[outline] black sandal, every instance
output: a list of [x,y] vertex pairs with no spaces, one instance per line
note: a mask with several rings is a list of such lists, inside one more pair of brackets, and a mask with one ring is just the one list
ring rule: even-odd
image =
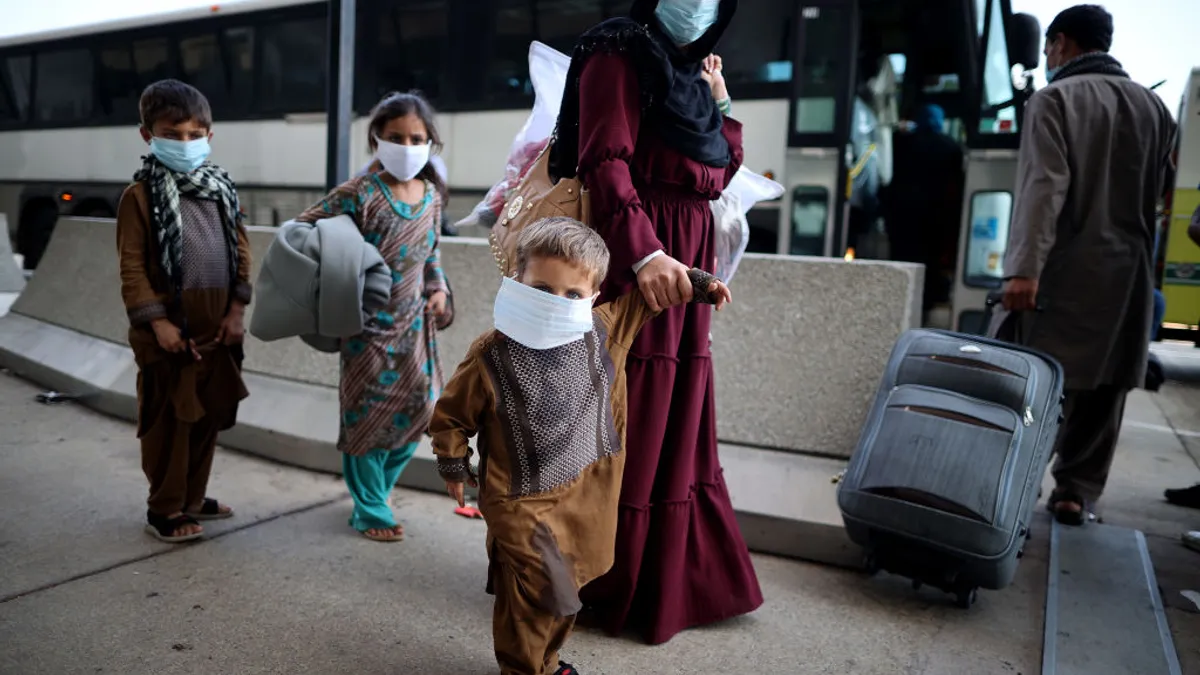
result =
[[[1070,526],[1081,526],[1086,524],[1090,517],[1090,505],[1077,494],[1066,490],[1053,490],[1047,502],[1047,508],[1059,523]],[[1065,509],[1059,507],[1068,503],[1075,504],[1081,507],[1079,511]]]
[[203,501],[199,512],[189,512],[187,515],[197,520],[216,520],[229,518],[234,515],[232,510],[225,512],[220,512],[220,505],[217,500],[206,497]]
[[199,525],[198,521],[187,515],[181,515],[171,518],[147,511],[147,518],[148,523],[145,529],[148,534],[165,543],[180,543],[197,540],[203,536],[202,532],[187,535],[173,536],[174,532],[185,525]]
[[571,664],[560,661],[559,664],[559,668],[555,671],[555,675],[579,675],[579,671]]

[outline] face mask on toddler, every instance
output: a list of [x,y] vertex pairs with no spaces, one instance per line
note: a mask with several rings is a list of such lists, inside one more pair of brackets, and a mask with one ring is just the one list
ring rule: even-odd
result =
[[494,328],[519,343],[531,349],[544,350],[562,346],[581,339],[594,327],[592,310],[595,297],[576,300],[557,296],[523,284],[511,278],[504,277],[494,305]]
[[716,23],[719,14],[720,0],[660,0],[654,13],[662,29],[674,43],[681,46],[693,43],[701,37]]

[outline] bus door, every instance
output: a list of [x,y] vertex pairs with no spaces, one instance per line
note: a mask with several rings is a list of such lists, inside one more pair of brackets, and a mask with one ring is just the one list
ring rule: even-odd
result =
[[1165,302],[1162,337],[1190,339],[1200,345],[1200,336],[1193,329],[1200,321],[1200,249],[1186,234],[1194,211],[1200,206],[1200,110],[1200,68],[1194,68],[1184,92],[1178,117],[1179,133],[1176,179],[1171,201],[1170,219],[1166,234],[1162,288]]
[[789,106],[788,138],[777,250],[779,254],[818,256],[840,256],[845,253],[848,235],[846,186],[851,152],[848,147],[852,98],[859,30],[858,0],[818,0],[801,3],[796,18],[793,88]]
[[[1040,29],[1032,18],[1024,15],[1014,24],[1009,0],[981,0],[976,5],[982,12],[977,18],[981,34],[980,69],[976,114],[968,116],[968,151],[965,156],[966,174],[956,270],[952,299],[953,327],[958,331],[977,334],[986,332],[984,320],[987,294],[1002,287],[1004,274],[1003,262],[1008,240],[1016,180],[1017,156],[1023,105],[1032,91],[1032,84],[1020,89],[1014,87],[1014,64],[1021,63],[1026,70],[1037,66]],[[1012,40],[1007,28],[1017,24],[1021,33],[1020,40]],[[1020,54],[1010,55],[1009,44],[1021,44]]]

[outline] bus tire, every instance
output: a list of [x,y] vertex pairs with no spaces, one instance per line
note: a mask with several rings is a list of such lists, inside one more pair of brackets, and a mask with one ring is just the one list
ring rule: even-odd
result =
[[73,212],[73,216],[88,218],[114,218],[116,214],[112,207],[104,199],[89,199],[80,204]]
[[32,270],[36,268],[48,245],[58,218],[57,206],[51,200],[34,200],[27,204],[22,212],[18,227],[16,240],[18,251],[23,257],[25,270]]

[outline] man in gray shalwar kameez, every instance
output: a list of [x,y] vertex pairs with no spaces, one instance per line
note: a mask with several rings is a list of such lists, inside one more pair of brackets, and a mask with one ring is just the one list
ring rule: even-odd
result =
[[[1132,80],[1108,52],[1112,41],[1112,16],[1100,6],[1082,4],[1062,11],[1047,29],[1045,52],[1049,85],[1029,99],[1025,112],[1011,233],[1005,260],[1004,309],[1011,311],[1041,309],[1021,315],[1021,342],[1057,357],[1066,372],[1064,418],[1056,444],[1055,487],[1048,504],[1060,523],[1082,525],[1105,485],[1112,462],[1128,391],[1144,382],[1153,302],[1153,250],[1156,204],[1163,191],[1177,129],[1171,115],[1157,95]],[[993,331],[1006,319],[1001,311],[993,324]]]

